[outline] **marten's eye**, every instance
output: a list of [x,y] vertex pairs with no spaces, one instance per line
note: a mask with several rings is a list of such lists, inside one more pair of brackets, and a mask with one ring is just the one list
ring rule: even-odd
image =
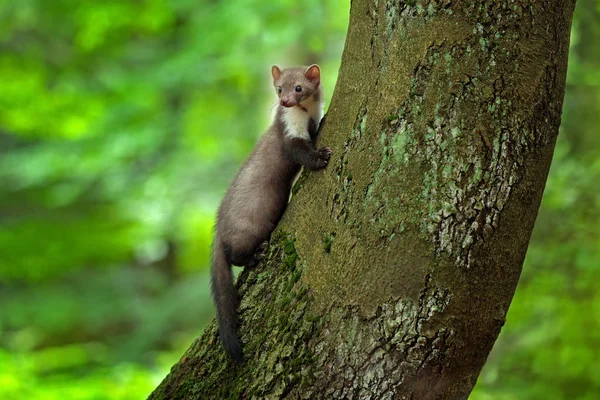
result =
[[282,88],[280,85],[277,89],[277,93],[280,94],[282,93]]
[[295,87],[295,91],[299,93],[300,92],[302,91],[301,85],[300,87],[299,85]]

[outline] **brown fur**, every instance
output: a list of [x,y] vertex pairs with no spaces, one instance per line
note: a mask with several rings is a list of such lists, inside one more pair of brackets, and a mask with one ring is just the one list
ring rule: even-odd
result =
[[[321,102],[320,73],[318,66],[281,70],[274,66],[272,72],[275,88],[279,95],[280,102],[274,122],[262,137],[234,179],[219,207],[213,253],[212,288],[221,340],[225,349],[234,360],[242,361],[242,349],[237,333],[237,294],[234,286],[231,265],[254,267],[262,257],[262,253],[270,236],[286,209],[293,181],[303,166],[312,169],[325,168],[331,155],[330,148],[315,149],[320,112]],[[302,87],[300,93],[296,89],[297,85]]]

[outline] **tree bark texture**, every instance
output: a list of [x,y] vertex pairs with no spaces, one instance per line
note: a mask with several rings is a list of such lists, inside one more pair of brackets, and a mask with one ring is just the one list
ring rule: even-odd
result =
[[574,0],[431,1],[354,0],[341,69],[329,112],[321,127],[321,144],[333,147],[334,154],[327,170],[304,174],[294,189],[294,197],[283,220],[273,236],[265,258],[256,269],[244,271],[237,282],[241,301],[239,316],[246,360],[239,366],[229,362],[219,342],[215,325],[210,325],[150,397],[156,399],[467,399],[502,327],[520,272],[548,173],[559,125],[565,84],[571,18]]

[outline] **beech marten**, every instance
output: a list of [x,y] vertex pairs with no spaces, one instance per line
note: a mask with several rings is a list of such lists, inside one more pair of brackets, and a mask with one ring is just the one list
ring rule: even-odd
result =
[[237,294],[234,286],[231,265],[254,267],[259,261],[271,235],[284,213],[288,203],[292,186],[302,167],[317,170],[327,166],[332,150],[327,147],[316,150],[315,146],[323,107],[319,65],[304,67],[282,69],[274,65],[271,69],[274,87],[279,99],[276,116],[272,124],[259,141],[231,184],[222,201],[218,210],[213,252],[212,277],[212,292],[217,312],[217,322],[223,346],[232,359],[239,362],[243,357],[241,344],[237,334]]

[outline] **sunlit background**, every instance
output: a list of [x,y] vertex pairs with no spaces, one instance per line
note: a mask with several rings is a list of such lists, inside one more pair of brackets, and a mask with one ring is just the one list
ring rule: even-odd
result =
[[[270,64],[321,64],[327,100],[333,92],[348,21],[349,1],[184,0],[90,1],[60,0],[0,1],[0,399],[143,399],[150,393],[213,316],[208,280],[209,256],[214,212],[227,185],[270,119],[275,96],[269,85]],[[544,198],[519,286],[508,319],[471,399],[599,399],[600,389],[600,4],[599,0],[579,0],[575,17],[562,128]]]

